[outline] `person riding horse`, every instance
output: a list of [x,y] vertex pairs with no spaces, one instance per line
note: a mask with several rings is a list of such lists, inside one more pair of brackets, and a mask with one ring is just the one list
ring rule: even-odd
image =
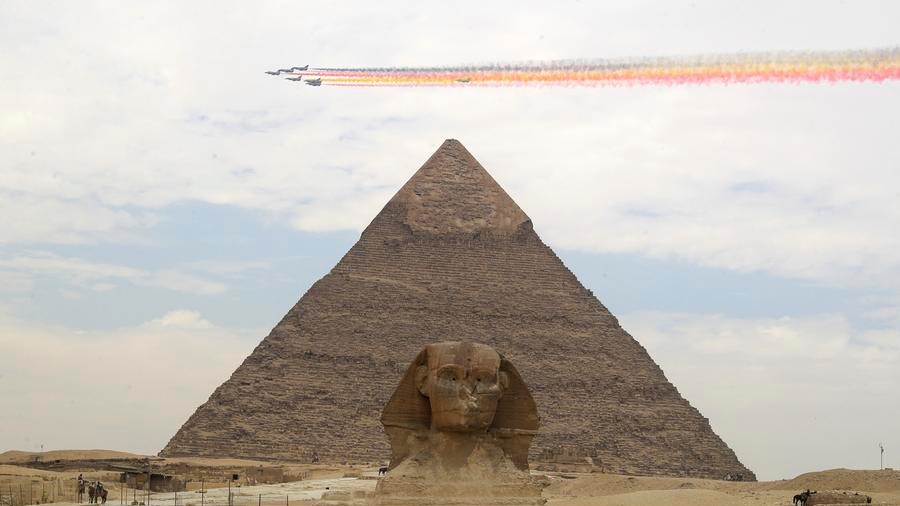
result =
[[806,491],[801,493],[794,496],[792,501],[795,506],[805,506],[807,501],[811,495],[816,493],[816,491],[811,492],[808,488]]
[[105,504],[107,500],[108,492],[106,488],[98,480],[95,500],[101,504]]

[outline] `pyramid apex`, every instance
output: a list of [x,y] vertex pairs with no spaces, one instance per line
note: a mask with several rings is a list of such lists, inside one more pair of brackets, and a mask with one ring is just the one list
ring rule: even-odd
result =
[[401,219],[415,233],[434,235],[470,234],[485,232],[501,235],[508,235],[517,231],[523,224],[530,223],[530,219],[458,139],[446,139],[436,151],[393,197],[385,208],[399,208]]

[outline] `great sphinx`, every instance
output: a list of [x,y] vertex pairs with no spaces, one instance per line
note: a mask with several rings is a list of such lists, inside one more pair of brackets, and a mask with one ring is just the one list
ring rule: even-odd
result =
[[487,345],[469,342],[442,342],[427,345],[412,362],[385,408],[381,420],[390,441],[392,455],[387,476],[378,482],[375,498],[378,505],[508,504],[533,505],[543,504],[540,485],[530,476],[528,466],[528,449],[539,428],[539,419],[533,398],[513,364]]

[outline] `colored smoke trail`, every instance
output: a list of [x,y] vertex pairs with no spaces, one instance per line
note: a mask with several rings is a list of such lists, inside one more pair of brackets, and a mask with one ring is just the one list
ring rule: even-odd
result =
[[663,86],[703,84],[864,82],[881,82],[900,79],[900,48],[848,51],[759,53],[681,57],[618,59],[592,61],[576,60],[538,62],[523,64],[502,64],[477,66],[402,68],[314,68],[289,74],[311,85],[363,87],[444,87],[475,86],[485,87],[508,86],[628,86],[651,85]]

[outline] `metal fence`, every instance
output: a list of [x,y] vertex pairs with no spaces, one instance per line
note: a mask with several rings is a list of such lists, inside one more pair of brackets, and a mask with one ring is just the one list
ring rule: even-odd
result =
[[[211,485],[217,488],[209,488],[210,482],[197,481],[177,484],[180,490],[169,492],[156,492],[130,487],[124,482],[110,480],[104,482],[107,493],[107,506],[288,506],[314,498],[312,490],[300,490],[295,486],[282,489],[285,484],[256,482],[246,483],[228,482],[224,488],[220,482]],[[55,503],[89,504],[88,489],[79,498],[77,482],[74,478],[61,477],[5,476],[0,481],[0,506],[25,506]],[[310,472],[305,472],[290,483],[303,483],[309,480]],[[346,475],[339,480],[358,477]],[[195,490],[185,490],[193,487],[200,487]]]
[[18,506],[35,505],[56,502],[70,502],[75,501],[77,493],[77,484],[61,478],[43,479],[25,476],[27,477],[10,477],[0,481],[0,506]]

